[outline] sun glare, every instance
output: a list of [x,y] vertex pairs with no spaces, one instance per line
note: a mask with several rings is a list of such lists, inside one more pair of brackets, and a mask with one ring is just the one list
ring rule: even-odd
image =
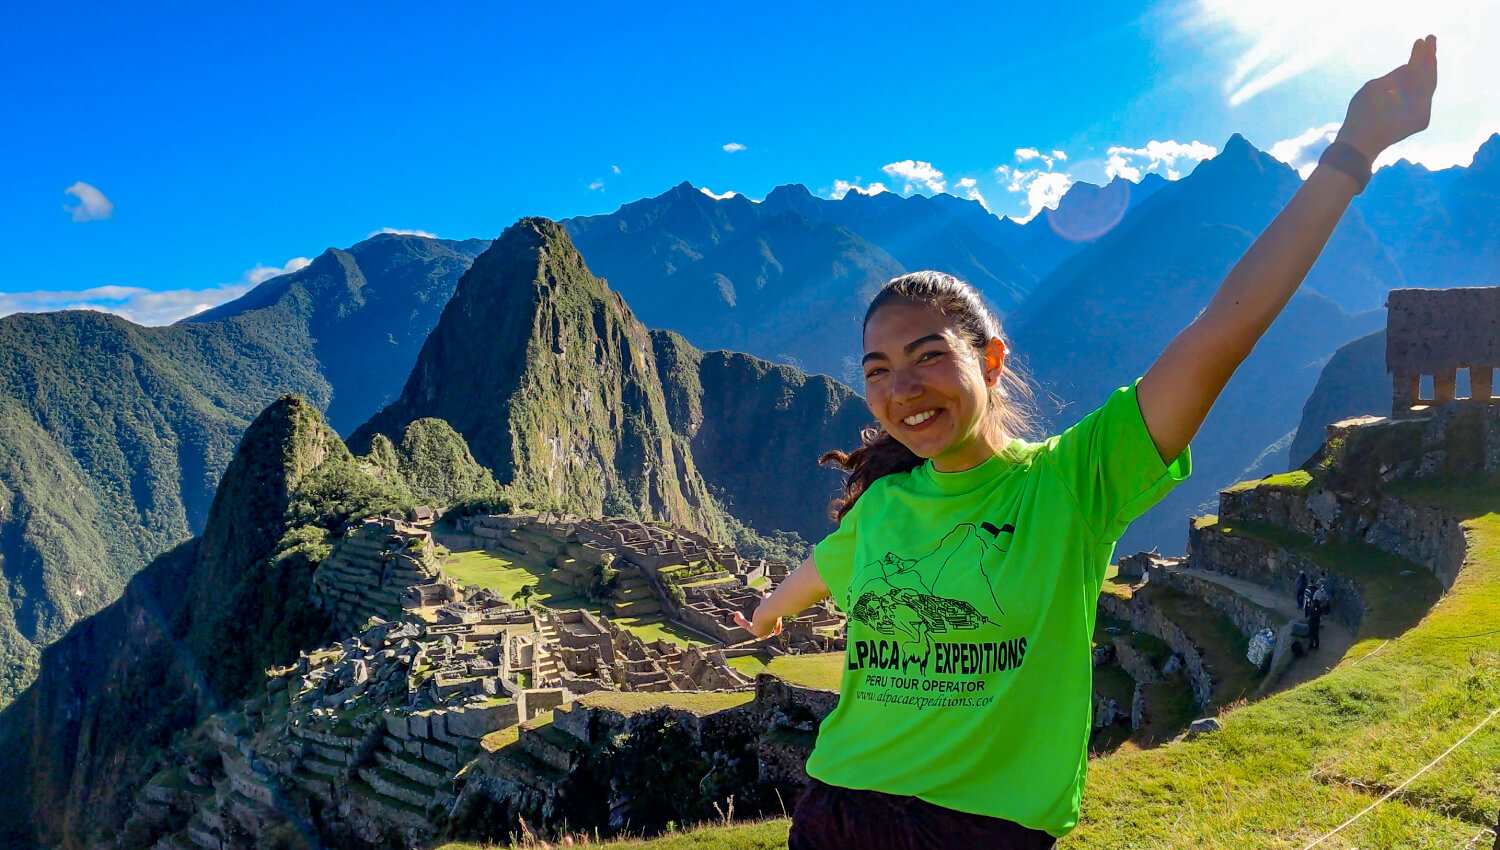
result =
[[1230,107],[1238,106],[1309,71],[1337,72],[1344,80],[1375,77],[1390,70],[1407,56],[1414,40],[1431,33],[1438,37],[1439,90],[1430,131],[1392,149],[1378,164],[1403,156],[1435,167],[1467,163],[1475,148],[1492,132],[1500,131],[1500,102],[1492,83],[1500,74],[1500,53],[1485,41],[1500,29],[1500,3],[1489,0],[1278,0],[1197,0],[1197,13],[1187,17],[1190,30],[1216,30],[1230,34],[1231,58],[1222,91]]
[[1494,16],[1470,0],[1428,0],[1419,3],[1391,0],[1261,0],[1250,4],[1241,0],[1200,0],[1203,13],[1211,21],[1227,24],[1251,42],[1237,61],[1225,85],[1230,104],[1237,105],[1308,70],[1333,63],[1373,74],[1392,65],[1392,50],[1409,49],[1411,40],[1431,32],[1439,35],[1440,55],[1463,51],[1472,40],[1463,33],[1476,25],[1475,17]]

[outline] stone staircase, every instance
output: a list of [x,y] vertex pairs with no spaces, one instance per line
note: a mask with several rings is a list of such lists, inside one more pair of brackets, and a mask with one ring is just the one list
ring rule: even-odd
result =
[[539,640],[536,645],[535,687],[549,687],[560,681],[563,665],[558,657],[546,648],[558,646],[558,630],[549,617],[537,617]]

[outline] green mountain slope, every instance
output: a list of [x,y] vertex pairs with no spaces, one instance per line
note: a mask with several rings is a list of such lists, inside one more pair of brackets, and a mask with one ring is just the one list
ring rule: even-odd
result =
[[270,280],[240,299],[170,327],[144,327],[91,310],[0,317],[0,583],[0,707],[30,680],[37,649],[61,637],[71,624],[117,599],[129,578],[154,557],[202,530],[221,475],[246,425],[263,407],[284,393],[295,391],[351,429],[395,395],[462,271],[486,244],[381,234],[344,251],[331,249],[299,272]]
[[311,607],[307,591],[313,568],[328,550],[330,534],[356,510],[401,507],[392,486],[351,455],[309,401],[287,395],[270,405],[248,427],[213,502],[203,536],[178,545],[131,578],[121,598],[79,622],[67,635],[42,652],[37,681],[0,714],[0,769],[27,780],[0,801],[0,845],[9,846],[99,847],[128,816],[134,794],[154,769],[154,757],[178,731],[248,695],[266,667],[295,661],[298,652],[328,637],[326,617]]

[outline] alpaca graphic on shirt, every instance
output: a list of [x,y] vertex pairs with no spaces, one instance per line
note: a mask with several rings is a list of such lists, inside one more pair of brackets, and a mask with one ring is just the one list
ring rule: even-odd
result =
[[[1015,529],[1012,525],[961,523],[945,534],[935,550],[920,558],[906,559],[893,552],[857,570],[851,582],[853,605],[850,618],[901,642],[901,672],[914,665],[925,676],[933,651],[932,635],[957,630],[974,630],[987,623],[998,627],[1005,613],[994,595],[994,583],[985,566],[985,558],[993,552],[1005,552]],[[970,601],[958,598],[961,586],[975,584],[971,569],[977,569],[987,596]]]

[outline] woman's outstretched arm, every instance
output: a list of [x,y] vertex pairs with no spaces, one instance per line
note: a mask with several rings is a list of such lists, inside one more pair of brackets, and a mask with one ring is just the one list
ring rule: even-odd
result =
[[[1319,165],[1230,272],[1204,311],[1169,344],[1136,386],[1142,417],[1165,464],[1171,462],[1188,445],[1231,376],[1288,302],[1323,249],[1360,184],[1345,172]],[[1409,61],[1386,75],[1367,83],[1353,98],[1336,140],[1350,145],[1371,162],[1387,147],[1427,127],[1436,80],[1435,36],[1415,42]]]
[[739,612],[735,613],[735,622],[759,638],[780,632],[782,617],[795,615],[830,595],[830,591],[815,567],[813,558],[810,554],[807,559],[784,579],[769,596],[762,601],[753,614],[753,621],[747,620]]

